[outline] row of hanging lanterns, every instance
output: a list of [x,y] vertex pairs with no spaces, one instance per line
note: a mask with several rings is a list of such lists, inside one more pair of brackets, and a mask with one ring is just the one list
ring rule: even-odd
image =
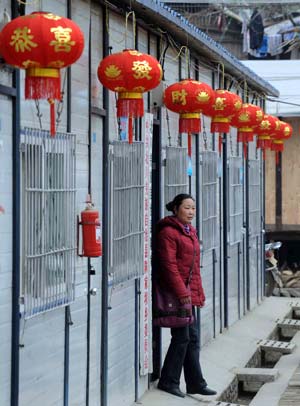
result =
[[[0,34],[0,53],[8,64],[25,70],[25,99],[47,99],[50,105],[50,134],[55,135],[55,100],[61,100],[60,70],[76,62],[82,54],[84,46],[84,37],[80,27],[70,19],[46,12],[35,12],[28,15],[18,17],[5,25]],[[219,133],[219,152],[221,152],[222,134],[229,133],[231,125],[237,128],[237,141],[243,143],[245,156],[248,143],[253,141],[254,134],[257,135],[257,148],[261,148],[264,156],[266,149],[274,150],[277,154],[283,151],[283,142],[292,135],[292,127],[274,116],[266,115],[260,107],[242,101],[238,95],[230,91],[222,89],[214,90],[207,84],[193,79],[186,79],[170,85],[164,90],[164,104],[170,110],[179,114],[179,134],[188,134],[188,157],[192,156],[192,134],[201,132],[201,114],[211,117],[211,133]],[[143,94],[157,87],[162,79],[162,67],[154,57],[135,50],[127,49],[122,52],[109,55],[100,62],[97,73],[100,82],[109,89],[117,93],[117,117],[127,119],[127,132],[129,144],[133,142],[133,120],[144,115]]]
[[[237,127],[237,141],[242,143],[244,155],[246,157],[248,143],[254,141],[254,135],[257,135],[257,148],[263,149],[263,155],[265,158],[265,150],[270,149],[276,151],[276,162],[278,159],[278,152],[283,152],[283,141],[289,138],[292,134],[292,127],[288,124],[279,120],[277,117],[264,114],[263,110],[258,106],[248,103],[243,103],[241,98],[234,93],[226,90],[219,89],[214,91],[209,85],[195,80],[187,79],[171,85],[166,88],[164,94],[164,103],[169,110],[180,114],[179,123],[179,133],[188,133],[188,155],[191,156],[191,133],[197,133],[201,131],[200,122],[200,113],[211,117],[211,127],[210,129],[212,133],[226,134],[230,132],[230,126]],[[219,151],[221,153],[222,137],[220,134],[219,139]]]

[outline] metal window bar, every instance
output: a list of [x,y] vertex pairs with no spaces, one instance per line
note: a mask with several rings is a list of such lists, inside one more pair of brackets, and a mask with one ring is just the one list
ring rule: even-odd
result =
[[249,200],[249,224],[251,235],[259,235],[261,232],[261,197],[260,192],[261,194],[260,173],[260,162],[257,160],[249,160],[249,193],[251,198]]
[[229,240],[230,244],[234,244],[242,240],[243,220],[243,171],[243,163],[241,157],[229,157],[229,183],[230,181],[229,190]]
[[126,142],[118,141],[113,142],[113,152],[111,156],[110,176],[111,180],[111,217],[112,221],[110,259],[110,267],[109,271],[112,278],[112,284],[116,285],[143,275],[144,235],[144,144],[141,142],[135,142],[131,145]]
[[22,218],[21,265],[22,297],[24,305],[24,317],[29,318],[33,316],[70,303],[75,299],[75,254],[76,250],[75,203],[76,186],[75,179],[75,138],[74,134],[57,133],[55,137],[51,137],[48,131],[38,129],[26,128],[21,131],[21,143],[20,148],[22,167],[21,187],[22,199]]
[[204,151],[201,155],[202,173],[201,180],[202,202],[202,230],[203,250],[206,251],[213,249],[217,246],[217,190],[218,180],[217,171],[218,153],[213,151]]
[[[187,164],[187,149],[180,147],[166,147],[166,156],[165,179],[165,204],[172,200],[177,194],[184,193],[188,193],[188,187]],[[170,214],[169,212],[165,211],[166,215]]]

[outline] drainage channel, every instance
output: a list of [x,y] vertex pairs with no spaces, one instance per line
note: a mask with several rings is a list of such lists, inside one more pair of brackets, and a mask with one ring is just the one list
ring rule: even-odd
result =
[[286,318],[277,321],[276,327],[272,332],[267,339],[258,340],[258,348],[246,364],[244,368],[234,368],[235,377],[229,386],[223,392],[217,401],[210,403],[210,406],[246,406],[251,405],[252,400],[260,389],[265,383],[275,381],[280,373],[275,367],[281,356],[292,353],[295,348],[295,344],[290,342],[297,331],[300,331],[300,303],[299,306],[292,307]]

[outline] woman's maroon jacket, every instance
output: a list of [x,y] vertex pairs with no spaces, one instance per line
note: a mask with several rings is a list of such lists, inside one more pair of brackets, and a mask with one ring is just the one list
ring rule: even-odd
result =
[[203,290],[200,272],[200,247],[195,228],[190,225],[190,234],[186,231],[182,223],[174,216],[167,216],[156,224],[153,243],[154,263],[154,267],[153,272],[154,276],[162,286],[174,292],[178,298],[183,298],[189,296],[186,286],[192,264],[195,246],[195,254],[192,278],[190,283],[192,300],[193,305],[203,307],[205,300],[205,295]]

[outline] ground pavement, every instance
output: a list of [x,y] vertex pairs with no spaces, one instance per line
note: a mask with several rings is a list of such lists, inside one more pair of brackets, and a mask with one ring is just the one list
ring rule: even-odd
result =
[[[210,406],[217,405],[224,406],[232,404],[227,402],[221,403],[217,399],[234,380],[237,368],[243,368],[256,351],[261,340],[266,339],[276,327],[278,320],[287,317],[292,307],[300,305],[300,298],[269,297],[245,316],[201,349],[201,364],[204,374],[209,386],[219,392],[216,396],[206,397],[199,395],[193,395],[187,396],[183,399],[158,390],[155,382],[138,403],[144,406]],[[296,343],[294,352],[281,357],[274,367],[278,369],[278,378],[273,382],[265,383],[250,402],[250,406],[300,406],[300,330],[292,340]],[[185,386],[182,380],[180,389],[185,392]]]

